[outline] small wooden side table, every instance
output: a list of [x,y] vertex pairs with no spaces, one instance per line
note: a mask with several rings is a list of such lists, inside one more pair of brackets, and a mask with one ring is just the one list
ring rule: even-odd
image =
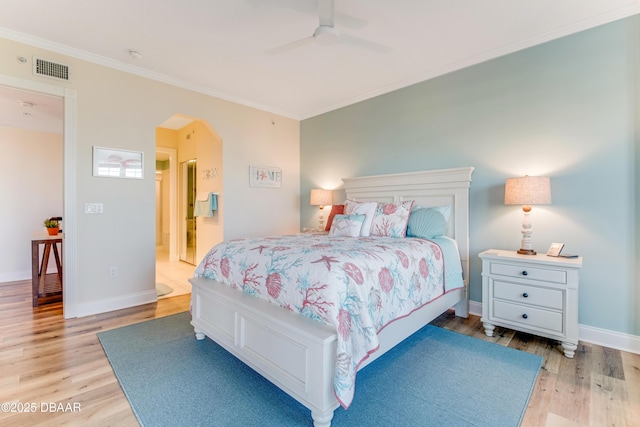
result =
[[[37,307],[40,304],[62,301],[62,287],[63,287],[61,258],[62,254],[62,245],[63,235],[59,234],[55,236],[41,235],[32,237],[32,295],[33,307]],[[49,258],[52,248],[56,263],[58,280],[60,285],[60,291],[47,294],[45,291],[45,281]],[[44,245],[42,263],[40,263],[39,250],[40,245]],[[61,246],[58,252],[58,242]]]

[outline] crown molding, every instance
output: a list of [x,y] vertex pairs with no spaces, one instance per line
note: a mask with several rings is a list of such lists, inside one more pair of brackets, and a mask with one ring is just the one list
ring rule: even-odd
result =
[[0,27],[0,37],[8,39],[132,74],[227,101],[297,120],[303,120],[360,102],[474,65],[569,35],[632,16],[640,13],[640,0],[633,0],[625,6],[563,26],[547,32],[458,60],[402,80],[390,83],[382,87],[344,100],[344,101],[306,112],[297,112],[285,111],[270,105],[261,104],[208,87],[191,83],[180,79],[122,62],[23,33]]
[[195,84],[173,77],[119,61],[79,49],[74,48],[58,43],[23,33],[0,27],[0,37],[67,56],[135,75],[163,83],[245,106],[298,120],[300,119],[299,115],[286,111],[280,110],[271,106],[261,104],[204,86]]

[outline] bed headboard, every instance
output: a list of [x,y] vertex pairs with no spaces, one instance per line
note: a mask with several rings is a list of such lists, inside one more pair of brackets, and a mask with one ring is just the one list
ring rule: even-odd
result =
[[414,200],[416,205],[427,207],[451,205],[452,209],[447,235],[457,241],[462,261],[465,284],[468,286],[469,268],[469,191],[473,167],[435,170],[416,172],[348,178],[343,179],[347,199],[358,201],[399,202],[405,200]]

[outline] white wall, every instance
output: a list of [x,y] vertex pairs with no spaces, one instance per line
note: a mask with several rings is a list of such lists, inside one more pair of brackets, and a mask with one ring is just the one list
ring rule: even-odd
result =
[[[31,278],[31,239],[35,233],[46,235],[46,230],[42,224],[45,218],[62,215],[63,187],[63,139],[61,134],[33,131],[0,126],[0,207],[0,222],[3,236],[0,246],[0,282],[24,280]],[[55,270],[55,263],[49,262],[49,271]]]
[[[77,98],[76,184],[76,260],[76,314],[83,315],[120,308],[155,299],[155,145],[156,127],[176,113],[197,117],[210,124],[222,139],[224,152],[225,238],[256,234],[294,232],[299,229],[299,122],[105,67],[0,38],[0,69],[4,75],[54,84],[75,90]],[[92,177],[92,145],[140,151],[144,153],[144,180],[138,180]],[[35,55],[70,66],[70,82],[60,82],[31,75],[31,64],[20,64],[14,59],[18,56],[30,58]],[[282,167],[286,182],[281,189],[257,189],[248,187],[248,170],[250,163]],[[104,204],[104,213],[100,215],[83,214],[85,202],[99,202]],[[110,278],[108,272],[111,266],[118,268],[118,277]],[[266,211],[264,206],[275,206],[279,208]]]

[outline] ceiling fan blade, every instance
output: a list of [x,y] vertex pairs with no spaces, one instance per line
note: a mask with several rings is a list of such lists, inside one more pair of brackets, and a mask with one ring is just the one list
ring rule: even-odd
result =
[[269,55],[275,55],[283,53],[303,46],[314,42],[314,36],[310,36],[305,38],[298,40],[267,50],[265,53]]
[[342,33],[340,37],[340,43],[347,45],[368,50],[376,53],[385,54],[391,52],[392,48],[373,42],[354,36]]
[[319,22],[320,26],[325,26],[334,27],[334,20],[335,0],[318,0],[318,10]]

